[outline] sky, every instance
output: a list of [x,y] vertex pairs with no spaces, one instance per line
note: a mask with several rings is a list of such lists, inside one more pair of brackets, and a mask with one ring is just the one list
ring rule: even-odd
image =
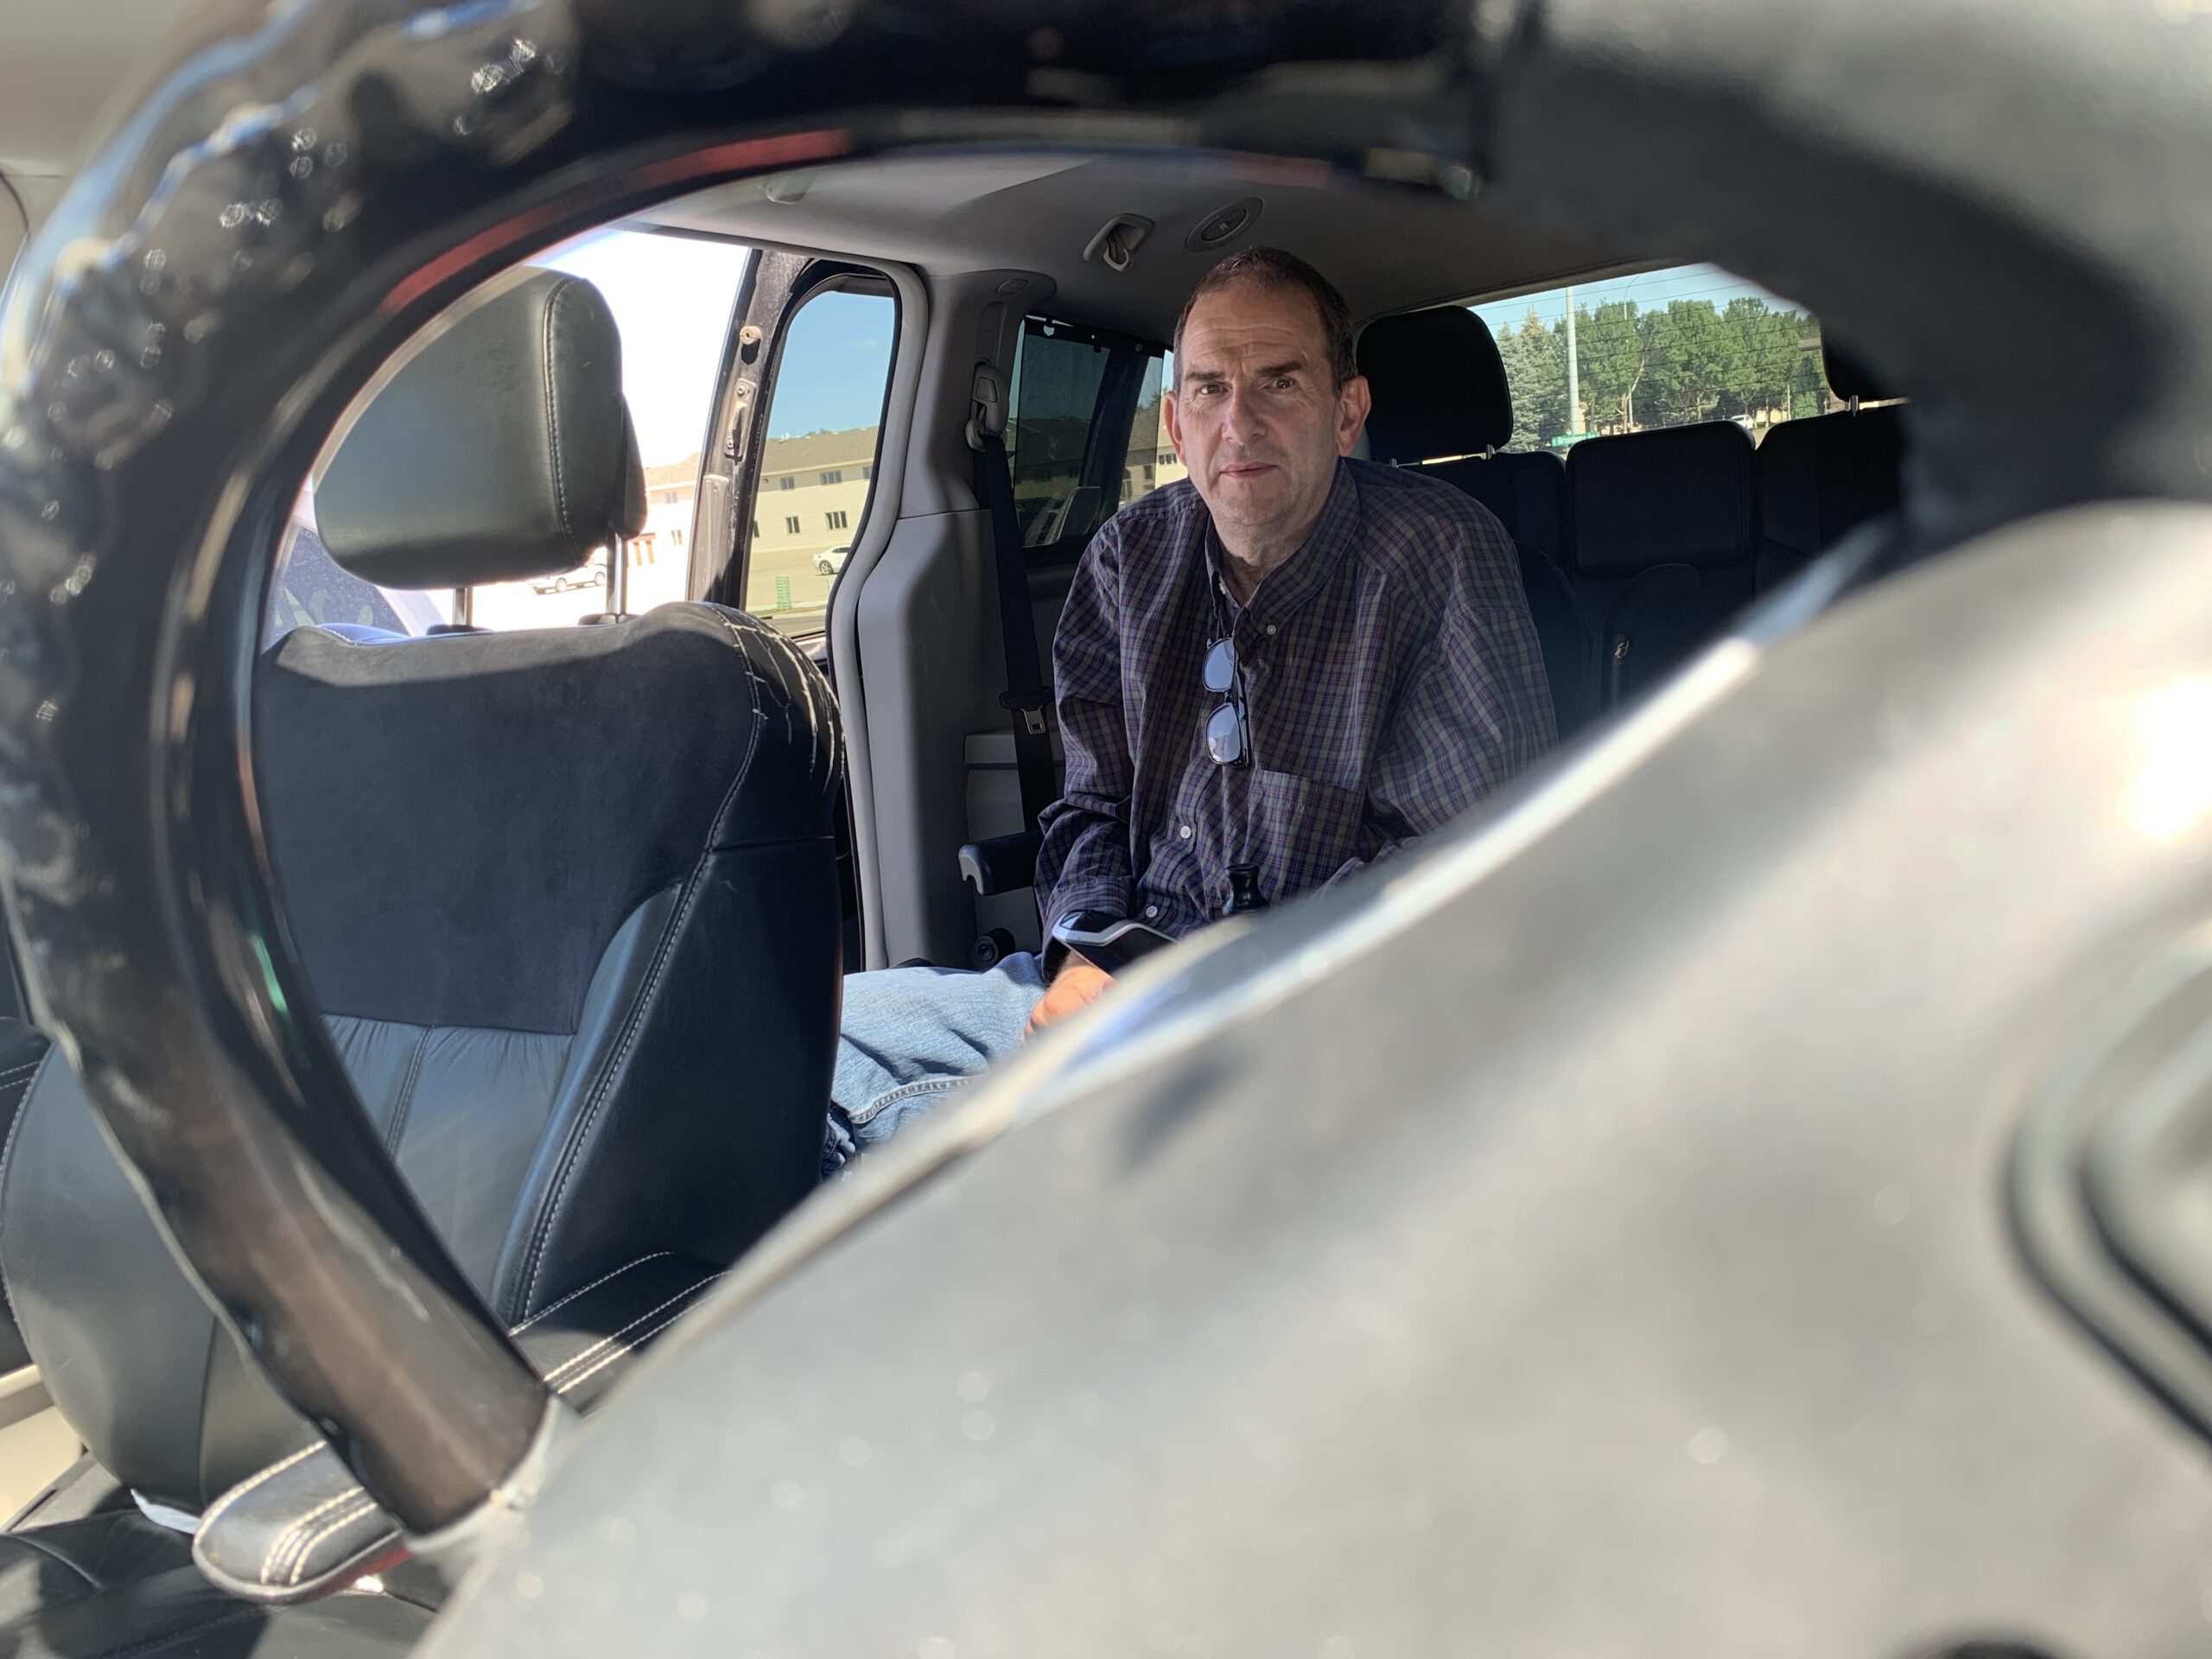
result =
[[[623,340],[623,377],[644,461],[648,467],[683,460],[700,449],[735,298],[752,253],[741,244],[619,229],[599,232],[553,250],[536,262],[591,281],[604,294],[615,315]],[[810,301],[793,322],[769,416],[772,437],[874,425],[879,421],[893,340],[894,305],[887,297],[830,292]]]

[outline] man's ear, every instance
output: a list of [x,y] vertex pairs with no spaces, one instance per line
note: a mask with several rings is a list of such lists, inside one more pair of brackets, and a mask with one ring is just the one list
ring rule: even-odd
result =
[[1340,456],[1348,456],[1352,453],[1371,410],[1371,391],[1364,376],[1356,375],[1347,380],[1337,395],[1337,445]]
[[1174,391],[1167,391],[1162,394],[1162,416],[1179,462],[1184,458],[1179,416],[1179,401]]

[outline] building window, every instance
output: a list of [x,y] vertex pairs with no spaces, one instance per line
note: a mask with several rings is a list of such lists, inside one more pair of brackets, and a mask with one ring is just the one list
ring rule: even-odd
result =
[[848,528],[849,518],[847,512],[840,510],[826,513],[827,528],[832,531],[841,531]]
[[758,520],[753,520],[752,525],[752,537],[756,541],[760,538],[760,532]]
[[794,516],[787,516],[785,520],[786,535],[798,535],[801,528],[799,518]]
[[680,491],[674,489],[663,491],[660,499],[664,505],[675,505],[680,499]]
[[779,488],[785,490],[791,490],[797,487],[795,474],[785,474],[779,479]]
[[823,486],[836,485],[842,481],[842,470],[829,470],[821,472],[819,475],[819,483]]
[[669,533],[672,547],[681,548],[684,543],[685,532],[681,529],[671,529]]
[[860,469],[860,477],[862,481],[871,480],[873,471],[872,465],[862,465]]
[[1159,451],[1156,455],[1156,465],[1164,466],[1172,465],[1175,460],[1173,449]]

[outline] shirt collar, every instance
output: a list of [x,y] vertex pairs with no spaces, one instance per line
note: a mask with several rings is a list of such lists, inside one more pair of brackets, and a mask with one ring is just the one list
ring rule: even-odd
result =
[[1318,593],[1355,542],[1360,521],[1358,494],[1351,467],[1340,456],[1337,462],[1333,484],[1320,514],[1306,539],[1287,560],[1264,577],[1247,606],[1238,607],[1220,574],[1226,556],[1208,514],[1205,540],[1210,577],[1228,599],[1233,616],[1254,615],[1279,621],[1293,614]]

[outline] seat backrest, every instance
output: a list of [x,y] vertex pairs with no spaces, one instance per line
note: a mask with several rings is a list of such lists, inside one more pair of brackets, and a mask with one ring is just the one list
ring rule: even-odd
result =
[[[1732,422],[1714,422],[1583,441],[1573,448],[1567,465],[1570,546],[1573,569],[1584,598],[1601,620],[1598,645],[1608,705],[1649,685],[1723,630],[1751,597],[1756,513],[1751,476],[1753,445],[1746,431]],[[1650,575],[1663,567],[1675,567],[1664,578]]]
[[[840,745],[830,695],[817,670],[783,637],[742,613],[682,603],[608,626],[409,639],[299,627],[264,653],[257,709],[257,791],[293,940],[333,1039],[378,1134],[463,1271],[510,1325],[639,1259],[670,1252],[725,1265],[817,1184],[838,1009],[840,913],[833,830]],[[480,306],[409,363],[359,419],[316,493],[325,542],[353,575],[439,585],[563,570],[627,531],[635,508],[613,317],[588,283],[542,273]],[[0,1166],[0,1268],[52,1395],[105,1465],[126,1485],[187,1511],[307,1438],[189,1287],[97,1130],[67,1066],[48,1058]]]
[[1903,410],[1892,404],[1861,409],[1859,404],[1893,397],[1824,339],[1823,352],[1830,390],[1852,402],[1843,412],[1789,422],[1770,428],[1758,446],[1757,467],[1761,536],[1757,556],[1757,586],[1763,591],[1787,580],[1858,524],[1894,511],[1899,502],[1904,435]]
[[1550,453],[1489,453],[1510,442],[1515,427],[1510,386],[1496,342],[1481,320],[1462,307],[1448,307],[1382,318],[1369,325],[1358,340],[1358,365],[1370,386],[1374,405],[1366,429],[1373,460],[1425,468],[1485,505],[1521,551],[1524,589],[1543,657],[1559,732],[1565,737],[1586,721],[1594,708],[1591,644],[1567,578],[1557,567],[1563,548],[1565,475],[1561,462]]

